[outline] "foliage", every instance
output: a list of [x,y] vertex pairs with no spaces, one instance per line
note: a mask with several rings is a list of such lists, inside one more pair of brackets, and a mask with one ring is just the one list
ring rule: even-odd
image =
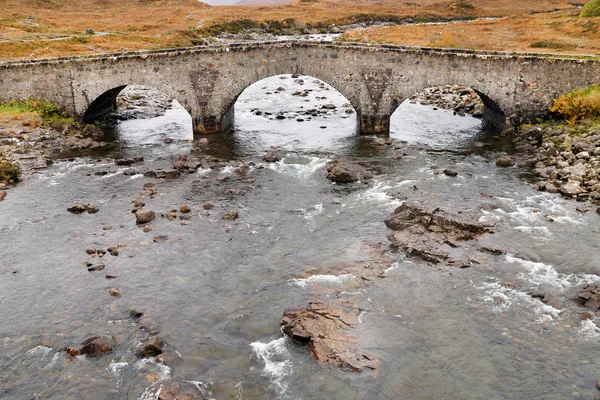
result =
[[18,182],[21,174],[21,171],[19,165],[9,160],[5,159],[0,159],[0,182],[6,181],[4,182],[14,183]]
[[583,7],[581,11],[580,16],[585,17],[593,17],[600,16],[600,0],[589,0]]
[[530,47],[535,48],[547,48],[559,50],[573,49],[577,47],[576,46],[572,44],[560,41],[542,40],[541,41],[537,41],[530,44]]
[[572,124],[579,120],[590,118],[594,119],[600,117],[600,85],[596,85],[583,89],[579,89],[564,95],[555,100],[551,106],[550,111],[559,115],[568,121]]
[[68,117],[62,108],[48,101],[30,98],[25,100],[16,100],[4,103],[0,103],[0,112],[4,112],[14,114],[16,119],[22,119],[22,115],[29,113],[37,114],[46,123],[65,124],[75,123],[73,119]]

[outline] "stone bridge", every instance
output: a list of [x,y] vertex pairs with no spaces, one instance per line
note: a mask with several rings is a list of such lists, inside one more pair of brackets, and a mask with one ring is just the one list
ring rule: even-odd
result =
[[14,61],[0,64],[0,101],[38,97],[62,106],[73,116],[89,123],[114,109],[117,94],[128,85],[135,84],[160,90],[178,100],[192,115],[195,132],[208,133],[223,131],[232,126],[234,105],[239,95],[250,85],[265,78],[282,74],[308,75],[328,83],[344,95],[356,111],[362,134],[385,134],[389,132],[390,117],[396,108],[411,95],[426,88],[451,84],[458,84],[470,87],[480,95],[490,115],[529,119],[540,115],[556,96],[600,82],[600,61],[546,57],[534,54],[516,54],[449,49],[438,49],[354,43],[323,43],[300,41],[276,41],[122,53],[102,55]]

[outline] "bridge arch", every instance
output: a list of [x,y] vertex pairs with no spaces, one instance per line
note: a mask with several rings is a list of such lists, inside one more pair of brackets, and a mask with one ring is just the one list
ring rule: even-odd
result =
[[178,90],[166,81],[145,79],[133,79],[119,80],[107,79],[94,82],[93,85],[89,85],[81,88],[77,92],[81,94],[82,99],[77,103],[82,105],[82,108],[77,112],[84,123],[92,123],[102,119],[112,112],[116,110],[118,96],[126,87],[134,85],[159,91],[170,97],[171,99],[176,100],[191,114],[194,103],[193,94],[183,90]]
[[413,86],[403,94],[395,97],[392,103],[392,108],[390,112],[391,117],[401,104],[412,96],[417,93],[421,93],[428,89],[442,87],[449,85],[461,86],[473,90],[479,97],[484,107],[482,119],[484,124],[488,125],[496,129],[500,129],[504,128],[506,120],[506,114],[505,109],[501,104],[500,99],[495,99],[485,93],[489,92],[486,87],[481,87],[476,80],[466,79],[459,79],[448,81],[437,81],[433,84],[427,81],[419,85]]
[[[212,93],[219,93],[218,96],[211,96],[210,101],[200,99],[200,112],[194,123],[196,131],[202,133],[211,133],[219,130],[224,131],[234,126],[235,104],[243,92],[254,84],[266,79],[283,75],[297,75],[320,80],[337,90],[352,106],[356,112],[356,116],[360,119],[362,102],[360,89],[344,76],[337,75],[334,68],[324,66],[320,63],[316,62],[312,64],[284,63],[272,63],[268,62],[249,72],[243,69],[238,74],[234,69],[232,73],[215,80],[208,91]],[[198,85],[209,85],[211,71],[205,68],[197,72],[195,79]]]
[[[267,81],[273,78],[289,76],[291,75],[291,79],[311,80],[317,80],[329,86],[339,93],[339,95],[343,96],[352,107],[355,112],[353,113],[359,116],[360,105],[359,100],[350,92],[346,91],[346,93],[342,92],[338,88],[326,81],[310,74],[298,73],[294,73],[290,74],[282,74],[267,76],[256,81],[248,80],[249,84],[244,87],[241,85],[227,97],[223,103],[223,107],[221,111],[223,118],[225,129],[234,126],[235,105],[242,94],[250,87],[263,81]],[[302,85],[298,85],[299,91]]]

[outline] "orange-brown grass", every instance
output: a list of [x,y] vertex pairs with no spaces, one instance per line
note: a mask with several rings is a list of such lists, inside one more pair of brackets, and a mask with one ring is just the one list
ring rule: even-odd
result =
[[458,22],[441,25],[408,25],[365,29],[346,32],[343,39],[349,41],[362,41],[436,47],[455,47],[469,49],[481,49],[514,52],[540,52],[558,54],[576,54],[595,55],[600,49],[600,18],[580,18],[571,11],[532,15],[515,15],[493,20],[485,20]]
[[562,96],[555,100],[549,110],[558,114],[572,124],[579,120],[582,120],[588,118],[596,119],[600,117],[600,86],[596,85],[583,89],[577,90]]
[[[250,19],[264,25],[266,21],[292,19],[300,26],[307,24],[325,29],[333,24],[341,24],[374,19],[394,21],[409,18],[426,21],[430,20],[502,16],[528,12],[545,12],[557,9],[573,9],[572,3],[567,0],[526,1],[518,0],[459,0],[442,1],[436,0],[415,0],[408,2],[404,0],[317,0],[313,2],[297,1],[291,5],[250,7],[246,6],[213,7],[195,0],[1,0],[0,15],[0,59],[77,55],[123,50],[152,49],[195,45],[200,37],[214,33],[213,27],[218,24],[227,24],[237,20]],[[86,28],[98,33],[109,32],[107,36],[85,35]],[[462,43],[453,36],[451,42],[458,46]]]

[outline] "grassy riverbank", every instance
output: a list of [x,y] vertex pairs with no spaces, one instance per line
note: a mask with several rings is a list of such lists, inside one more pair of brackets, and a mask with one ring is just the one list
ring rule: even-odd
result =
[[[525,2],[514,0],[452,0],[448,1],[430,0],[417,0],[410,2],[395,0],[367,1],[330,0],[298,1],[290,5],[253,7],[243,6],[212,7],[196,0],[162,0],[150,1],[128,0],[107,0],[100,2],[93,0],[4,0],[0,13],[0,59],[25,58],[89,54],[124,50],[153,49],[188,46],[204,43],[203,38],[225,32],[237,33],[247,29],[275,34],[329,31],[337,26],[358,23],[372,23],[429,22],[519,15],[524,20],[540,21],[533,14],[564,10],[576,11],[572,2],[561,0],[549,0],[542,2]],[[379,41],[421,45],[430,45],[439,42],[430,35],[420,40],[417,33],[413,35],[399,34],[400,31],[378,30],[376,34],[355,32],[347,37],[353,40]],[[463,40],[455,33],[442,35],[439,45],[446,46],[485,48],[484,42],[473,43]],[[411,26],[405,29],[419,31],[428,28]],[[433,29],[444,32],[447,27],[435,25]],[[533,42],[533,39],[522,38],[521,43]],[[505,29],[501,23],[492,29]],[[591,48],[595,35],[587,46]],[[503,40],[500,34],[496,42]]]

